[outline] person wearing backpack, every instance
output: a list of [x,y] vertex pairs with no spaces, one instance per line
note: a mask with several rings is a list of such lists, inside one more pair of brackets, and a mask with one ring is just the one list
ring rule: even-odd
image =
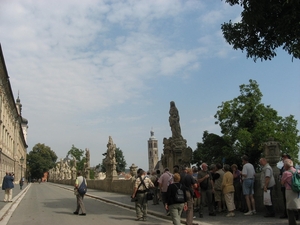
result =
[[174,225],[180,225],[181,223],[181,214],[184,209],[185,212],[188,208],[187,203],[186,193],[184,188],[182,184],[180,182],[179,184],[180,178],[180,174],[176,173],[173,175],[174,183],[170,184],[168,187],[166,194],[166,198],[165,209],[170,212],[170,215]]
[[263,216],[266,217],[275,217],[275,211],[273,205],[273,201],[272,196],[273,188],[275,184],[275,179],[273,174],[273,170],[265,158],[261,158],[259,161],[259,162],[262,167],[261,175],[260,179],[261,187],[265,193],[268,193],[269,191],[270,199],[270,204],[272,205],[267,204],[265,205],[267,213]]
[[300,207],[300,200],[299,195],[300,193],[298,192],[293,191],[292,189],[293,181],[292,183],[294,173],[300,173],[293,166],[293,161],[289,159],[285,159],[284,162],[284,167],[285,171],[282,176],[281,180],[281,184],[285,186],[286,201],[286,205],[288,218],[289,225],[295,225],[297,224],[295,216],[295,211],[297,211]]
[[[83,201],[83,200],[85,193],[79,193],[82,191],[79,191],[80,187],[84,186],[85,183],[85,188],[87,185],[86,179],[81,175],[81,172],[77,172],[77,177],[75,183],[75,193],[77,201],[77,207],[73,214],[82,216],[86,216],[86,212],[85,207]],[[80,208],[82,213],[80,214],[79,215],[80,210]],[[84,184],[83,183],[84,181]]]
[[149,190],[149,188],[153,188],[155,186],[154,185],[148,176],[145,175],[145,171],[140,168],[136,171],[138,176],[135,182],[133,191],[132,198],[136,198],[135,205],[136,214],[137,218],[134,220],[139,221],[146,221],[147,219],[147,212],[148,208],[147,201],[147,193]]

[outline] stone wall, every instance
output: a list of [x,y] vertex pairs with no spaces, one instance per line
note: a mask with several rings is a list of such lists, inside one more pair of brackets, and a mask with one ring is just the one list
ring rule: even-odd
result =
[[[105,179],[103,180],[87,180],[88,185],[88,188],[102,190],[102,191],[113,192],[131,195],[133,191],[133,187],[134,183],[132,180],[115,180]],[[75,180],[49,180],[49,182],[55,183],[68,185],[73,186],[75,182]]]

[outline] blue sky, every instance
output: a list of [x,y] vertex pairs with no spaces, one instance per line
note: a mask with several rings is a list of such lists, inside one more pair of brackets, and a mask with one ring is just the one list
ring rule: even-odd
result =
[[232,7],[222,1],[181,1],[177,0],[127,1],[101,1],[91,0],[79,1],[69,0],[59,1],[3,0],[0,6],[0,39],[13,91],[16,99],[19,91],[23,107],[22,116],[29,120],[28,141],[28,152],[37,143],[44,143],[53,149],[59,158],[64,158],[73,144],[80,149],[90,148],[92,167],[102,161],[109,135],[113,138],[116,145],[123,151],[128,168],[132,163],[148,170],[147,142],[152,128],[159,143],[159,155],[163,151],[162,139],[172,136],[168,121],[170,101],[174,101],[179,111],[182,134],[190,147],[194,150],[197,142],[201,142],[203,131],[220,134],[220,129],[213,119],[218,107],[224,101],[230,100],[239,95],[239,85],[249,83],[249,78],[257,81],[263,94],[262,102],[274,108],[282,116],[294,115],[296,120],[300,120],[300,62],[280,49],[277,50],[277,57],[270,61],[255,61],[246,58],[246,53],[234,50],[225,42],[220,28],[221,24],[230,20],[239,22],[241,7]]

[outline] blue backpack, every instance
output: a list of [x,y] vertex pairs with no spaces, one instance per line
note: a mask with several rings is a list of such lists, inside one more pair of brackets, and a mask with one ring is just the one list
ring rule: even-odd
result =
[[83,180],[81,184],[78,189],[78,193],[81,195],[82,195],[86,194],[87,190],[87,186],[86,185],[84,177]]
[[289,170],[290,173],[292,173],[292,180],[291,184],[289,184],[293,191],[299,193],[300,193],[300,174],[299,174],[297,169],[295,172],[293,172]]

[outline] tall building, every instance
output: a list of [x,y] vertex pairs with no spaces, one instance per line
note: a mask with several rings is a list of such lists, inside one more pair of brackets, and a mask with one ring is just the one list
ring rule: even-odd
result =
[[18,97],[17,102],[15,102],[9,78],[6,67],[2,50],[1,45],[0,46],[0,180],[1,182],[6,172],[14,172],[15,176],[15,182],[18,182],[22,175],[24,176],[26,169],[26,161],[27,147],[28,147],[26,142],[27,126],[28,121],[21,116],[21,110],[22,106]]
[[150,133],[151,135],[148,141],[148,152],[149,172],[153,172],[154,171],[156,166],[158,162],[158,142],[156,138],[154,137],[154,133],[151,129]]

